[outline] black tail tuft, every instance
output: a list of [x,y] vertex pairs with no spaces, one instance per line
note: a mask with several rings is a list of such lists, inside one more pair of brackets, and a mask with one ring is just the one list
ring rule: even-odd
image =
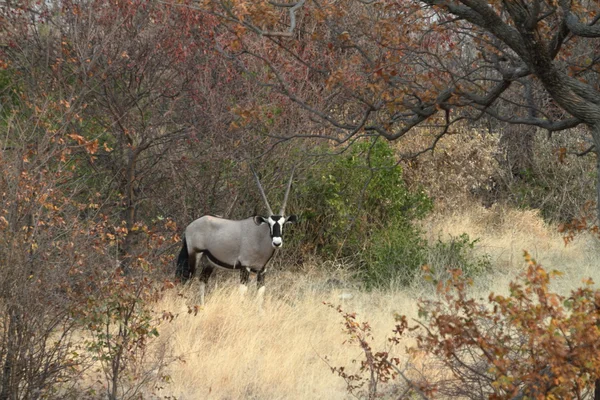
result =
[[190,273],[188,260],[189,256],[185,235],[183,237],[183,245],[178,257],[176,270],[175,274],[177,278],[181,279],[183,282],[187,281],[190,277]]

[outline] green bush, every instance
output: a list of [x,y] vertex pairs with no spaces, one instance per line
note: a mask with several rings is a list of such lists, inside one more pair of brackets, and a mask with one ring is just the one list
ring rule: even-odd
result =
[[478,239],[473,240],[465,233],[457,237],[451,237],[447,242],[439,239],[434,244],[428,244],[419,230],[411,226],[396,226],[384,231],[380,231],[373,237],[371,245],[365,255],[365,261],[361,271],[361,277],[368,288],[379,287],[387,287],[391,284],[410,285],[423,278],[423,266],[427,266],[427,273],[436,281],[449,279],[448,271],[454,269],[461,269],[466,277],[474,277],[489,272],[491,265],[489,254],[478,255],[474,249]]
[[369,247],[373,238],[389,228],[413,230],[411,222],[426,215],[433,208],[430,199],[421,191],[415,193],[408,190],[402,178],[402,169],[397,164],[393,151],[388,143],[381,140],[360,141],[350,148],[346,154],[331,158],[326,162],[312,169],[308,174],[305,181],[296,187],[296,194],[305,224],[303,238],[306,243],[311,243],[315,253],[325,259],[333,259],[341,257],[351,257],[360,261],[364,261],[362,253]]
[[372,236],[370,245],[364,255],[359,275],[368,288],[379,287],[386,287],[393,283],[404,285],[409,285],[425,263],[427,258],[427,242],[422,236],[420,231],[412,225],[406,223],[390,226],[386,229],[381,229]]
[[480,255],[476,254],[475,247],[479,239],[471,240],[468,234],[464,233],[457,237],[452,237],[447,241],[443,241],[439,239],[433,244],[428,247],[426,264],[429,268],[429,272],[436,281],[451,279],[447,272],[449,270],[460,269],[466,277],[474,277],[490,271],[491,267],[491,260],[489,254]]
[[301,224],[290,238],[292,242],[300,241],[301,247],[290,244],[292,248],[300,247],[304,253],[311,251],[321,259],[328,260],[347,259],[356,267],[356,274],[365,284],[367,288],[388,287],[392,284],[408,285],[421,276],[422,266],[426,264],[443,274],[448,268],[461,268],[468,276],[474,276],[487,269],[490,263],[488,259],[475,256],[474,249],[477,240],[472,240],[465,234],[447,241],[438,240],[435,244],[428,244],[415,222],[426,215],[432,208],[432,202],[423,191],[410,191],[403,180],[402,171],[389,144],[381,140],[366,140],[357,143],[344,154],[330,158],[325,162],[312,167],[304,176],[304,180],[296,182],[294,197],[297,209],[302,210]]

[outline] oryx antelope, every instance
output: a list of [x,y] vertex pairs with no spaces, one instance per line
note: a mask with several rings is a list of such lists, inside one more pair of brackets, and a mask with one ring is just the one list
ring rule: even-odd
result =
[[276,249],[283,245],[283,229],[285,224],[296,222],[296,215],[285,216],[285,209],[292,183],[294,171],[292,171],[285,193],[283,202],[279,214],[274,214],[269,204],[257,174],[251,169],[266,207],[269,213],[268,217],[256,216],[241,220],[231,220],[208,215],[203,216],[189,224],[184,233],[182,246],[177,263],[176,276],[185,281],[194,275],[198,264],[202,265],[200,276],[200,303],[204,305],[205,286],[215,267],[241,272],[240,294],[246,293],[250,272],[257,273],[258,300],[261,307],[265,288],[265,275],[267,271],[266,265],[273,255]]

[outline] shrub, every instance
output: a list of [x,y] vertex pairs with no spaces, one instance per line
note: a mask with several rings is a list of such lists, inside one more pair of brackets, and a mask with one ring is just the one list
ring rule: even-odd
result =
[[411,226],[399,226],[378,232],[372,237],[372,242],[365,254],[365,262],[361,270],[361,277],[368,287],[385,287],[391,284],[410,285],[424,279],[423,272],[432,277],[435,282],[449,278],[448,271],[454,269],[460,269],[466,277],[474,277],[489,271],[491,267],[491,261],[489,255],[477,255],[475,249],[478,239],[473,240],[465,233],[457,237],[451,237],[447,242],[439,239],[434,244],[428,244],[418,229]]
[[[598,305],[600,290],[594,289],[591,279],[565,297],[549,289],[552,277],[560,274],[556,271],[548,272],[526,253],[527,269],[517,281],[511,283],[509,294],[504,296],[491,293],[487,300],[471,298],[467,293],[471,281],[458,270],[453,271],[450,280],[437,284],[437,297],[419,302],[419,319],[414,327],[409,326],[405,316],[397,316],[397,324],[388,342],[397,345],[409,330],[411,338],[416,338],[416,345],[408,349],[408,354],[420,355],[419,365],[435,364],[435,374],[407,374],[408,369],[417,372],[415,363],[392,356],[389,348],[381,351],[372,348],[369,323],[358,321],[355,314],[338,311],[342,316],[349,343],[359,345],[363,356],[355,363],[359,368],[334,367],[333,371],[349,382],[348,390],[359,398],[382,398],[386,390],[404,394],[401,398],[453,398],[476,399],[551,398],[583,398],[600,384],[600,309]],[[403,382],[394,381],[399,375]]]
[[[81,307],[72,314],[87,333],[84,343],[86,350],[99,365],[99,369],[106,397],[111,400],[141,398],[144,390],[148,390],[157,380],[169,380],[168,376],[160,374],[167,363],[161,359],[154,366],[147,362],[147,345],[155,338],[159,336],[158,327],[163,320],[171,321],[174,315],[165,312],[162,319],[157,318],[151,307],[162,297],[165,288],[171,288],[172,284],[168,282],[162,287],[142,274],[136,273],[124,274],[118,268],[114,273],[98,272],[97,289],[88,294]],[[96,392],[91,388],[90,393]]]
[[296,187],[295,191],[305,224],[304,241],[313,244],[313,251],[326,259],[351,256],[360,263],[366,260],[363,253],[375,239],[391,229],[395,231],[394,235],[407,237],[416,231],[411,222],[426,215],[432,209],[432,203],[422,191],[409,191],[402,178],[402,169],[397,164],[393,151],[388,143],[381,140],[364,141],[355,144],[345,154],[334,157],[310,171],[305,181]]
[[335,157],[309,171],[304,181],[298,182],[295,191],[296,204],[303,210],[301,227],[294,232],[291,241],[303,243],[303,253],[310,251],[326,260],[349,258],[356,267],[357,276],[361,278],[368,288],[387,287],[391,284],[410,285],[419,274],[423,265],[427,264],[442,272],[449,268],[462,268],[470,277],[489,268],[489,259],[475,256],[474,247],[477,240],[472,240],[465,234],[446,242],[440,241],[430,246],[414,222],[425,216],[432,208],[432,202],[422,190],[409,190],[402,177],[402,170],[389,143],[379,140],[358,142],[344,154]]
[[573,154],[584,152],[589,145],[582,134],[573,131],[568,134],[556,134],[550,139],[540,135],[536,135],[533,143],[535,158],[531,161],[529,169],[519,171],[516,175],[510,170],[509,166],[501,164],[496,178],[496,186],[497,196],[499,200],[505,199],[510,204],[517,207],[539,209],[545,221],[566,223],[580,217],[580,213],[586,203],[595,200],[595,186],[596,178],[595,161],[591,156],[578,157]]
[[422,236],[418,229],[408,224],[403,225],[399,224],[376,232],[371,239],[371,243],[363,257],[364,261],[362,265],[360,275],[368,288],[377,287],[386,287],[393,283],[404,285],[409,285],[426,262],[428,250],[427,242]]
[[431,275],[435,281],[446,280],[450,278],[448,271],[453,270],[461,270],[464,276],[471,278],[489,272],[491,268],[491,262],[489,254],[477,255],[475,246],[479,241],[479,239],[471,240],[468,234],[464,233],[457,237],[451,237],[447,242],[439,239],[433,244],[428,246],[427,257],[427,274]]

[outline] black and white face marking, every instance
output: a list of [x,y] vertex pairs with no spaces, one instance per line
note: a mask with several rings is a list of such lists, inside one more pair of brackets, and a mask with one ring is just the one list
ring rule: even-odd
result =
[[254,217],[254,222],[258,225],[265,223],[269,225],[270,233],[272,240],[272,246],[275,248],[281,247],[283,242],[282,240],[283,232],[283,226],[288,223],[293,223],[297,222],[297,215],[291,215],[286,217],[279,215],[272,215],[267,218],[259,216]]
[[270,233],[272,240],[272,246],[276,248],[281,247],[282,245],[283,226],[286,222],[286,218],[278,215],[268,216],[267,222],[270,228]]

